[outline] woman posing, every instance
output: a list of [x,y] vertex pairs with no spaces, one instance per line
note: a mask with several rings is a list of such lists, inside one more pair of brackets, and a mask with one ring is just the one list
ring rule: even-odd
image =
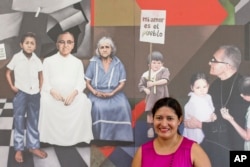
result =
[[180,135],[178,128],[181,123],[183,119],[182,109],[178,101],[170,97],[166,97],[161,99],[156,102],[152,110],[153,118],[153,124],[155,132],[158,136],[156,138],[142,145],[137,151],[134,158],[132,163],[132,167],[211,167],[210,161],[207,155],[199,145],[193,141]]

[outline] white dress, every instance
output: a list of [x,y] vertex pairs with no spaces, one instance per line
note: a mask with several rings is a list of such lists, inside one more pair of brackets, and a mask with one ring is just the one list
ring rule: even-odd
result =
[[[67,57],[63,57],[58,53],[54,55],[45,59],[43,65],[43,72],[44,80],[42,89],[41,94],[41,103],[39,123],[40,141],[52,144],[64,146],[68,146],[76,144],[82,142],[89,143],[93,138],[92,130],[91,107],[91,102],[83,92],[86,87],[86,84],[84,78],[84,71],[82,62],[78,59],[72,55],[68,55]],[[66,97],[74,90],[78,90],[78,94],[75,98],[73,102],[69,106],[65,106],[62,101],[57,101],[50,95],[50,91],[52,88],[56,90]]]
[[[188,102],[186,103],[184,107],[185,119],[189,119],[191,115],[192,116],[193,116],[197,119],[202,122],[205,122],[211,119],[211,115],[214,111],[214,107],[211,96],[208,94],[207,94],[203,96],[198,96],[192,92],[190,93],[189,94],[190,98]],[[189,128],[184,128],[183,135],[184,136],[192,140],[198,142],[196,143],[200,143],[202,142],[204,138],[204,134],[202,130],[203,129],[197,128],[193,129]]]

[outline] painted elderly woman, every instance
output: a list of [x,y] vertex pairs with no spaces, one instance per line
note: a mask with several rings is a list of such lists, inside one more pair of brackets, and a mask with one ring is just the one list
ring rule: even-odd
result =
[[93,134],[95,140],[108,141],[122,141],[129,142],[133,141],[133,132],[131,124],[131,108],[125,95],[122,90],[125,84],[126,78],[126,72],[123,64],[117,56],[115,56],[116,51],[116,47],[113,42],[111,38],[107,37],[102,37],[97,44],[96,55],[91,58],[89,64],[87,68],[85,77],[87,86],[90,92],[89,94],[89,98],[92,102],[92,108]]

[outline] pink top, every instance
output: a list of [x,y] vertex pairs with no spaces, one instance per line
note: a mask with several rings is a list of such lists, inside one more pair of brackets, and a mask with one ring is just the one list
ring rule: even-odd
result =
[[191,148],[194,142],[194,141],[188,139],[184,137],[179,147],[176,151],[177,152],[165,155],[160,155],[155,152],[153,144],[153,140],[150,141],[142,145],[142,167],[191,167],[193,166],[191,160]]

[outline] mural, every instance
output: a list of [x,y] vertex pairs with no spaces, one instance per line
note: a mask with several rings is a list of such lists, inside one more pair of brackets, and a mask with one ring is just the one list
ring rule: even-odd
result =
[[[0,16],[2,25],[0,29],[0,134],[0,153],[1,157],[0,166],[5,167],[10,167],[19,165],[14,158],[15,152],[13,148],[13,108],[12,101],[15,94],[10,89],[5,78],[6,66],[14,54],[19,51],[19,39],[21,34],[31,31],[37,34],[38,39],[36,53],[42,60],[56,52],[55,40],[58,34],[64,31],[69,31],[74,34],[76,41],[73,54],[83,62],[85,73],[90,60],[95,54],[96,44],[101,37],[106,36],[111,37],[117,48],[117,53],[126,70],[126,83],[123,89],[131,107],[132,125],[134,136],[134,141],[130,142],[113,141],[109,142],[105,141],[93,142],[89,144],[83,143],[67,147],[46,143],[41,143],[42,148],[48,153],[47,159],[39,159],[28,152],[24,152],[24,161],[22,165],[27,167],[42,166],[65,167],[69,166],[118,167],[130,167],[136,149],[142,144],[150,140],[147,135],[148,130],[145,97],[145,93],[139,91],[138,86],[141,76],[148,67],[147,57],[151,51],[159,51],[164,56],[163,63],[171,73],[167,84],[170,96],[177,98],[184,107],[189,99],[188,94],[190,90],[190,77],[198,71],[204,72],[209,78],[209,84],[212,85],[217,79],[216,75],[211,75],[209,62],[220,45],[233,45],[239,48],[243,57],[238,71],[242,75],[250,75],[250,57],[249,12],[250,4],[249,0],[212,0],[205,2],[198,0],[185,1],[157,0],[152,1],[144,0],[108,0],[104,1],[100,0],[74,0],[69,2],[60,0],[40,0],[28,2],[21,0],[0,0]],[[149,10],[166,10],[165,40],[163,44],[140,42],[140,22],[141,10]],[[243,149],[244,141],[235,130],[235,134],[239,139]],[[245,119],[240,117],[238,122],[244,125]],[[220,101],[220,97],[211,95],[214,99]],[[217,156],[210,159],[215,163]],[[234,148],[226,148],[227,152]],[[84,92],[89,93],[87,87]],[[232,107],[239,104],[232,103]],[[241,111],[243,115],[248,111]],[[232,96],[237,96],[233,92]]]

